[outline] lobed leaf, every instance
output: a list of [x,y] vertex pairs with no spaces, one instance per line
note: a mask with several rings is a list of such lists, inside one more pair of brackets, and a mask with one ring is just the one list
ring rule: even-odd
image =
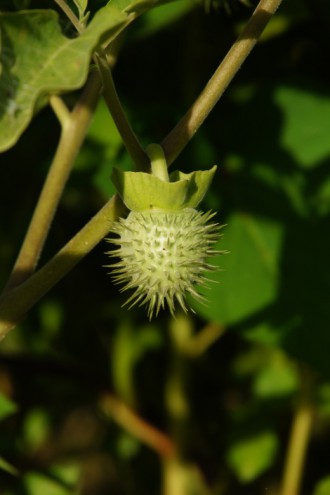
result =
[[23,11],[16,13],[9,13],[0,15],[0,27],[2,35],[2,48],[0,56],[0,62],[2,69],[0,81],[0,151],[5,151],[15,144],[32,119],[34,113],[48,95],[79,88],[83,85],[87,77],[91,56],[97,45],[106,39],[110,41],[117,36],[128,22],[128,16],[111,6],[106,6],[98,11],[91,22],[81,36],[71,39],[62,34],[57,13],[50,10],[43,10]]
[[309,169],[317,166],[324,160],[330,157],[329,123],[330,121],[330,103],[329,92],[321,91],[317,92],[313,92],[308,88],[302,88],[286,86],[281,86],[276,89],[274,96],[275,101],[283,113],[284,118],[281,136],[281,143],[284,149],[291,153],[293,157],[300,166]]

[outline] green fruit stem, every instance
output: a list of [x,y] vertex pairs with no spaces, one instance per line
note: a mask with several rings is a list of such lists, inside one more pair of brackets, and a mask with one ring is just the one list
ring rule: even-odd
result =
[[168,169],[163,149],[160,145],[156,144],[151,144],[147,146],[146,151],[150,159],[151,163],[151,171],[153,175],[166,182],[170,182],[169,181]]

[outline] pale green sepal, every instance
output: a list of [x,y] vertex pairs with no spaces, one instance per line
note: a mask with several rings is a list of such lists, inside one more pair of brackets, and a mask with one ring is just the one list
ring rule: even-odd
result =
[[157,177],[147,173],[141,172],[127,172],[114,168],[112,175],[112,180],[118,192],[126,206],[133,211],[142,211],[157,208],[168,210],[176,210],[187,207],[185,201],[187,196],[189,185],[189,181],[183,178],[175,182],[167,182],[162,180]]
[[187,174],[180,171],[173,171],[170,175],[170,180],[172,184],[174,181],[183,180],[187,180],[189,183],[187,194],[184,205],[185,208],[194,208],[201,202],[207,191],[212,181],[214,175],[217,169],[215,164],[210,170],[200,171],[195,171],[191,173]]

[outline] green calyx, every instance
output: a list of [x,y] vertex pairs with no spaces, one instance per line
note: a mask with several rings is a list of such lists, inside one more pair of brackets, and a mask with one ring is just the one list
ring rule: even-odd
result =
[[203,198],[209,187],[217,168],[215,165],[210,170],[202,171],[197,171],[187,174],[179,171],[175,171],[168,175],[166,162],[162,148],[159,145],[153,144],[147,147],[147,153],[151,162],[151,173],[137,172],[127,172],[114,168],[112,175],[112,180],[118,192],[126,206],[133,211],[141,211],[157,209],[171,211],[175,211],[187,208],[195,208]]

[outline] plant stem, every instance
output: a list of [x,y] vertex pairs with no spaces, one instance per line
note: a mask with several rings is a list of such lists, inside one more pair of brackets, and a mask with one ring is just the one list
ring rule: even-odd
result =
[[151,144],[146,147],[146,152],[150,159],[151,163],[151,172],[153,175],[166,182],[168,182],[169,178],[167,165],[162,147],[157,144]]
[[192,336],[188,341],[183,351],[186,356],[191,358],[195,358],[199,357],[205,353],[208,349],[224,335],[226,331],[225,327],[219,324],[214,322],[210,322],[204,327],[196,334]]
[[80,35],[83,31],[85,27],[83,26],[67,4],[66,4],[65,0],[54,0],[63,11],[69,19]]
[[56,116],[62,127],[63,128],[70,124],[71,118],[71,114],[64,102],[60,97],[56,95],[52,95],[49,99],[50,106],[51,106]]
[[189,474],[187,467],[184,461],[184,452],[187,430],[187,422],[189,415],[189,403],[186,393],[186,360],[183,351],[192,334],[193,328],[190,320],[186,315],[180,314],[175,320],[171,318],[169,329],[171,345],[171,357],[169,374],[166,385],[165,394],[165,401],[171,434],[176,446],[176,455],[169,459],[165,459],[163,463],[163,480],[162,495],[188,495],[187,486],[187,481]]
[[165,138],[161,143],[164,150],[168,165],[172,164],[202,124],[216,104],[254,47],[267,24],[283,0],[260,0],[258,5],[243,31],[231,48],[213,75],[204,89],[188,111],[169,134]]
[[174,455],[175,449],[174,445],[169,437],[141,418],[123,402],[114,396],[108,393],[101,398],[100,405],[102,410],[105,415],[110,417],[118,424],[137,438],[150,447],[163,457],[171,457]]
[[115,194],[106,204],[57,254],[39,270],[16,288],[7,293],[0,302],[0,341],[4,338],[8,331],[12,329],[31,307],[37,302],[83,258],[89,252],[104,238],[109,231],[111,223],[120,215],[124,215],[124,208],[122,203]]
[[18,285],[28,278],[34,271],[44,244],[66,182],[70,173],[78,152],[85,137],[95,108],[99,97],[100,83],[98,74],[94,73],[91,77],[79,101],[73,111],[63,117],[63,107],[61,111],[63,124],[60,140],[54,157],[28,229],[20,251],[11,275],[5,289],[7,291]]
[[126,117],[118,96],[114,83],[111,70],[107,61],[105,54],[99,51],[94,57],[100,73],[103,85],[103,96],[113,119],[122,138],[124,144],[128,152],[132,158],[137,170],[146,171],[151,167],[147,156],[139,142]]
[[[97,75],[94,73],[79,103],[72,113],[70,120],[64,119],[66,123],[62,130],[60,142],[48,176],[12,274],[5,290],[13,289],[2,300],[0,307],[0,340],[29,309],[52,287],[65,275],[105,236],[109,229],[109,219],[114,220],[117,216],[115,199],[109,201],[91,221],[60,251],[47,264],[28,280],[24,282],[34,270],[44,243],[61,194],[74,160],[86,134],[97,99],[100,86]],[[178,124],[164,140],[162,144],[168,164],[172,163],[196,132],[216,103],[256,43],[257,39],[280,4],[282,0],[261,0],[250,20],[237,41],[233,46],[201,94],[191,108]],[[104,55],[97,54],[97,60],[104,87],[104,97],[127,148],[139,170],[148,170],[150,163],[128,123],[120,103],[113,83],[111,71]],[[56,0],[63,10],[67,7],[64,0]],[[12,289],[20,283],[19,287]]]
[[312,427],[315,409],[312,397],[313,393],[313,387],[314,381],[309,370],[304,370],[301,374],[301,380],[302,386],[301,395],[293,418],[283,477],[280,495],[299,495],[303,471],[307,449]]

